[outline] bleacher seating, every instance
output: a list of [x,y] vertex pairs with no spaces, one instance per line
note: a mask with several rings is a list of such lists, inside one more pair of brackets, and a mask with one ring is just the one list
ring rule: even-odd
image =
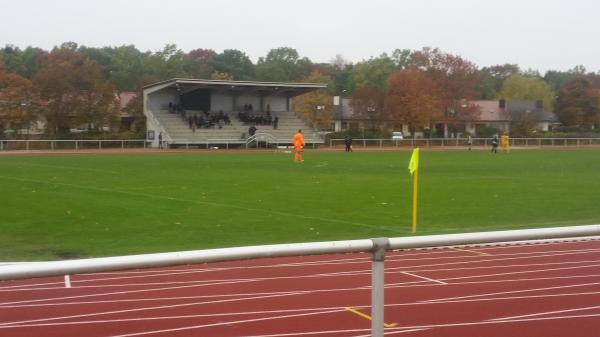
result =
[[[193,131],[189,126],[187,119],[182,118],[182,115],[178,113],[170,113],[168,108],[162,110],[152,112],[169,136],[173,143],[178,143],[185,144],[189,143],[208,144],[217,144],[221,140],[230,144],[245,144],[246,140],[249,135],[248,128],[253,125],[244,123],[239,120],[237,113],[233,112],[226,112],[230,120],[230,124],[221,123],[221,127],[215,126],[208,128],[196,128]],[[278,123],[276,130],[273,125],[254,125],[257,129],[256,133],[266,133],[272,136],[271,139],[276,139],[278,143],[289,143],[295,133],[299,129],[303,129],[306,140],[317,143],[323,143],[322,138],[316,133],[301,119],[293,112],[271,112],[272,118],[278,117]],[[186,110],[185,113],[186,118],[193,115],[204,116],[204,112],[198,111]],[[252,115],[261,115],[257,111]],[[218,112],[211,112],[212,115]]]

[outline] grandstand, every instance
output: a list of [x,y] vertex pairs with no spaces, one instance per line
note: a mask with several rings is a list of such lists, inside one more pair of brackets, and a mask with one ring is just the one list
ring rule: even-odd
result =
[[293,97],[316,90],[326,88],[326,84],[211,80],[195,79],[172,79],[144,87],[144,113],[147,118],[147,140],[154,147],[158,147],[159,133],[164,143],[172,147],[195,145],[201,147],[224,145],[241,146],[253,145],[258,142],[270,144],[289,144],[294,133],[299,129],[304,129],[305,139],[308,144],[323,144],[323,140],[311,126],[291,110]]

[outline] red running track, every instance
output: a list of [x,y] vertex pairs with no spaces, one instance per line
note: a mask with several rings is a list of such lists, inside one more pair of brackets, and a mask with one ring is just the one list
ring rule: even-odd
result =
[[[294,258],[279,258],[70,276],[72,287],[66,288],[62,277],[0,282],[0,337],[103,337],[130,336],[173,337],[194,336],[253,337],[308,336],[356,337],[370,335],[370,254],[347,254]],[[600,240],[570,242],[400,251],[390,252],[386,259],[386,281],[385,336],[429,336],[494,337],[519,336],[536,337],[600,335]]]

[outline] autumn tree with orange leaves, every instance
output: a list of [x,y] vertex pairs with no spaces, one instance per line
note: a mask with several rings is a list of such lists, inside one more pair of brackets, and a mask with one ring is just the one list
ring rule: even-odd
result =
[[34,92],[32,83],[18,74],[7,71],[0,59],[0,131],[5,128],[19,129],[24,128],[28,129],[31,122],[36,120],[39,109],[39,102],[37,94]]
[[411,135],[420,128],[429,126],[434,121],[440,118],[442,113],[443,101],[440,94],[440,90],[436,83],[425,74],[414,67],[412,67],[392,74],[389,81],[385,104],[385,110],[389,119],[396,120],[408,125]]
[[43,114],[47,123],[47,132],[52,136],[68,134],[70,128],[85,124],[89,131],[99,131],[106,127],[111,125],[118,120],[118,106],[115,89],[105,80],[100,66],[83,53],[77,51],[77,45],[73,43],[66,43],[55,49],[42,61],[40,69],[34,78],[34,84],[38,89],[45,104]]

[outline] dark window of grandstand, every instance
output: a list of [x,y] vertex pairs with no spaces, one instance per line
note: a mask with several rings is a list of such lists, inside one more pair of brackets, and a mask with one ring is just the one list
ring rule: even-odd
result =
[[190,92],[185,93],[181,95],[181,99],[182,105],[185,110],[193,110],[210,111],[210,89],[197,89]]

